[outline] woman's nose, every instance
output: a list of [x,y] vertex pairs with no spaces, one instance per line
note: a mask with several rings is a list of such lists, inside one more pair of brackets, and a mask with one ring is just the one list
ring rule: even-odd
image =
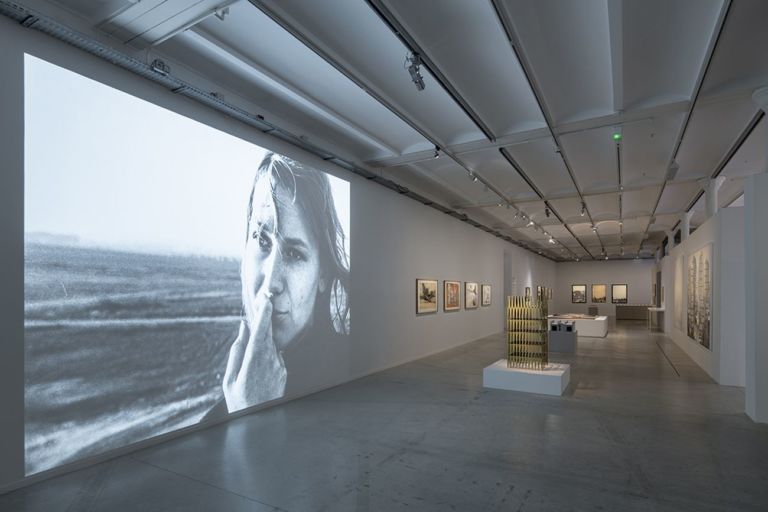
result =
[[284,267],[283,258],[279,249],[275,249],[265,263],[263,288],[271,294],[274,295],[281,293],[284,287]]

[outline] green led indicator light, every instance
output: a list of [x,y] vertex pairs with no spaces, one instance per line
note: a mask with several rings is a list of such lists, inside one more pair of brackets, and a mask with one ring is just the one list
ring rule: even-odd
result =
[[615,141],[619,141],[623,138],[622,137],[621,133],[614,133],[613,136],[613,140]]

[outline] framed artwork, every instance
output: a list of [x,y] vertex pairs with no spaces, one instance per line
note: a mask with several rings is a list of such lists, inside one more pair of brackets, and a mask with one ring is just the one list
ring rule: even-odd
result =
[[591,289],[592,303],[605,303],[607,299],[606,295],[607,289],[605,284],[593,284]]
[[628,292],[626,284],[612,284],[612,303],[617,304],[627,304]]
[[587,303],[586,290],[586,284],[572,284],[572,303]]
[[416,314],[423,314],[436,313],[438,309],[438,280],[422,279],[416,279]]
[[444,283],[444,311],[456,311],[460,309],[460,301],[461,285],[460,281],[446,281]]
[[536,294],[536,298],[539,299],[542,297],[543,289],[543,287],[542,286],[538,286],[536,287],[537,291]]
[[712,290],[712,245],[709,244],[688,256],[687,281],[687,335],[704,347],[711,350],[711,320]]
[[481,306],[491,306],[491,284],[482,284],[481,287]]
[[475,282],[465,282],[465,309],[474,309],[478,308],[479,301],[478,292],[478,284]]

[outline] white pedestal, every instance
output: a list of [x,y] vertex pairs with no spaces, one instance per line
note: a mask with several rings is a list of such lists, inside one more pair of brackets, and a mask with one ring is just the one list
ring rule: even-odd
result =
[[608,316],[598,316],[593,319],[561,319],[550,315],[548,323],[550,331],[552,323],[561,320],[568,320],[574,322],[574,327],[580,337],[606,337],[608,330]]
[[570,378],[570,364],[550,363],[545,370],[538,370],[515,368],[507,368],[507,359],[502,359],[483,369],[483,387],[560,396],[568,385]]

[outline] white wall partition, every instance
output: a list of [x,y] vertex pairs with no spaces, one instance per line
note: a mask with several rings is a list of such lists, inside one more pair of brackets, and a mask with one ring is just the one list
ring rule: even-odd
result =
[[[700,226],[683,242],[672,249],[670,254],[660,262],[665,287],[671,295],[667,295],[664,327],[668,336],[717,382],[724,385],[745,386],[745,332],[746,306],[745,301],[744,216],[743,207],[724,208]],[[712,290],[711,349],[706,348],[688,336],[687,329],[688,280],[687,275],[690,256],[708,245],[712,246]]]

